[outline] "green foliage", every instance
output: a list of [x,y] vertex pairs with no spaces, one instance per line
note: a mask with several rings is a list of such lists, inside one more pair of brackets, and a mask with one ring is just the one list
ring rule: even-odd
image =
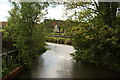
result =
[[[8,19],[8,24],[4,29],[3,36],[3,40],[9,40],[7,39],[13,40],[14,44],[13,44],[18,51],[18,55],[16,57],[18,61],[16,64],[15,61],[8,60],[10,61],[6,63],[6,59],[3,59],[3,78],[6,75],[17,66],[20,65],[26,65],[28,67],[34,62],[37,57],[45,51],[45,45],[46,47],[45,40],[46,40],[45,38],[46,30],[43,25],[44,24],[37,23],[40,22],[39,19],[42,19],[43,15],[46,15],[41,11],[44,10],[48,5],[48,3],[44,3],[30,2],[22,2],[20,3],[13,3],[13,10],[12,8],[10,12],[9,10],[10,16]],[[8,64],[9,62],[10,66],[9,66],[5,64]],[[7,58],[10,59],[12,58]]]
[[[120,34],[119,14],[119,10],[118,12],[117,10],[119,6],[119,3],[117,2],[111,2],[113,3],[107,2],[103,2],[95,3],[97,2],[85,3],[81,3],[78,2],[74,3],[67,4],[69,9],[76,9],[75,12],[72,17],[78,17],[74,19],[77,20],[81,22],[79,25],[80,26],[74,26],[71,28],[69,28],[66,34],[69,35],[71,35],[73,41],[73,45],[76,50],[77,50],[75,53],[71,54],[76,61],[79,61],[93,63],[97,65],[100,65],[110,69],[115,70],[115,71],[120,73],[120,37],[119,33]],[[92,4],[92,8],[91,6]]]
[[[16,59],[18,59],[14,57],[14,59],[12,55],[5,55],[3,56],[2,57],[2,77],[7,76],[10,72],[11,71],[16,68],[16,67],[20,64],[16,63]],[[14,52],[14,54],[15,54],[15,53]]]
[[7,29],[9,28],[9,26],[5,26],[4,29],[2,39],[5,40],[10,38],[9,34],[10,36],[10,34]]
[[[31,64],[31,62],[36,56],[39,50],[39,53],[43,53],[41,52],[44,48],[45,44],[45,39],[44,34],[45,36],[45,29],[44,31],[43,26],[42,24],[38,24],[39,20],[44,15],[41,10],[43,10],[46,6],[47,8],[46,4],[47,5],[46,3],[39,3],[31,2],[25,3],[27,2],[23,2],[19,4],[12,3],[14,4],[13,12],[11,9],[10,15],[11,13],[11,18],[10,16],[8,23],[9,21],[9,26],[12,28],[10,29],[16,31],[13,33],[11,33],[11,37],[15,42],[14,46],[16,46],[16,47],[19,51],[19,56],[18,56],[20,63],[24,65]],[[12,14],[16,13],[16,15],[14,15]],[[12,21],[15,20],[15,22]]]
[[53,37],[47,37],[47,41],[50,42],[62,44],[66,44],[71,45],[72,43],[70,38],[65,38]]
[[87,62],[94,63],[97,65],[102,65],[108,67],[112,69],[112,68],[114,69],[116,68],[119,72],[120,70],[118,66],[120,66],[120,57],[119,59],[120,55],[120,41],[119,43],[120,39],[119,35],[120,33],[119,28],[117,25],[115,29],[107,26],[102,26],[104,27],[91,27],[93,28],[85,29],[83,26],[80,32],[79,30],[79,33],[73,36],[74,40],[73,43],[74,41],[74,46],[77,51],[73,54],[72,54],[74,59],[78,61],[80,60],[83,61]]

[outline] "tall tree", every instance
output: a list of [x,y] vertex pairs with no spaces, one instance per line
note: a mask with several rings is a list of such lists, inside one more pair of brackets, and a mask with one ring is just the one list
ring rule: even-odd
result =
[[[31,60],[35,57],[36,53],[36,51],[41,51],[41,53],[43,48],[44,50],[45,43],[45,39],[44,34],[43,27],[40,23],[40,18],[41,20],[44,14],[42,10],[43,10],[50,4],[46,3],[30,2],[23,2],[16,4],[17,3],[13,3],[14,7],[13,8],[10,12],[10,17],[8,21],[10,28],[11,28],[11,35],[15,43],[16,48],[19,50],[19,58],[21,62],[21,64],[27,64],[31,63]],[[12,31],[12,30],[14,30],[14,34]]]
[[95,2],[94,2],[99,13],[100,14],[103,21],[105,25],[108,25],[110,27],[114,27],[116,22],[117,12],[119,5],[120,5],[119,2],[99,2],[98,4]]
[[[73,37],[74,47],[77,51],[76,52],[72,54],[74,59],[80,61],[86,62],[93,63],[97,65],[105,66],[106,67],[120,73],[120,46],[120,34],[119,19],[120,21],[119,14],[119,3],[117,2],[101,2],[95,3],[97,2],[85,3],[79,3],[75,2],[77,3],[72,3],[67,5],[72,9],[76,8],[81,9],[81,10],[77,12],[81,14],[77,15],[78,17],[83,18],[84,18],[87,20],[87,22],[85,22],[84,20],[85,25],[82,24],[84,23],[80,23],[79,26],[75,27],[74,27],[70,30],[73,30],[72,33],[74,30]],[[87,13],[83,11],[85,10],[89,12],[89,10],[93,13],[90,13],[94,16],[91,18],[88,16],[90,18],[85,18],[87,15],[90,15],[89,13],[87,14]],[[91,22],[93,24],[87,25],[85,24],[88,24]],[[80,22],[84,21],[83,20],[81,19]],[[81,16],[82,14],[84,16],[82,17]],[[70,32],[72,31],[68,31]]]
[[64,4],[67,5],[67,8],[65,9],[69,10],[74,9],[75,10],[75,14],[74,12],[73,17],[76,16],[78,17],[76,18],[80,20],[78,21],[85,20],[86,17],[88,21],[88,19],[93,19],[93,17],[98,16],[100,16],[104,24],[105,25],[109,25],[107,26],[114,27],[115,26],[117,14],[119,11],[120,3],[118,2],[97,2],[94,0],[92,1],[94,2],[74,2]]

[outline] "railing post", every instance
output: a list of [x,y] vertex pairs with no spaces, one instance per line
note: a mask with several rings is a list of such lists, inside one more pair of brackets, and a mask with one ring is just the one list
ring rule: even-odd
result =
[[[0,32],[0,55],[2,54],[2,32]],[[0,56],[0,76],[0,80],[2,77],[2,56]]]
[[6,67],[8,67],[8,55],[6,53],[5,58]]

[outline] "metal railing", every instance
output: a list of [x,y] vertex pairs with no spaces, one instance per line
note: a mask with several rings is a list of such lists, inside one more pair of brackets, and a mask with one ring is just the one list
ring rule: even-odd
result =
[[9,71],[13,70],[17,65],[18,67],[19,62],[18,64],[19,60],[18,62],[18,50],[14,50],[4,53],[0,54],[0,57],[2,57],[2,71],[3,77],[9,73]]
[[[18,50],[14,50],[4,53],[3,52],[0,56],[2,56],[2,61],[3,61],[6,66],[10,66],[10,62],[17,63],[18,61],[18,56],[17,58],[18,54]],[[4,62],[4,61],[5,61],[6,62]]]

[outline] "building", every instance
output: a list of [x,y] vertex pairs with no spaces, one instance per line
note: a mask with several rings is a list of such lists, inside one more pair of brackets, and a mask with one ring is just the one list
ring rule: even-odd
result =
[[51,31],[52,32],[59,33],[63,33],[64,32],[64,28],[65,30],[66,28],[75,26],[79,24],[79,22],[76,22],[68,20],[62,21],[64,20],[55,20],[49,19],[45,19],[44,22],[45,26],[49,27]]
[[0,22],[0,29],[1,29],[9,23],[6,22]]

